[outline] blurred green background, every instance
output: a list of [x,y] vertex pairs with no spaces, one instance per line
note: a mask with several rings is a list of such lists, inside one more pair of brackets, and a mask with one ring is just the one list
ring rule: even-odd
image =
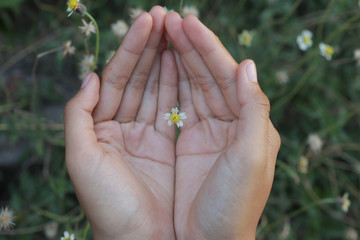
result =
[[[282,138],[282,145],[278,159],[273,189],[258,228],[257,239],[359,239],[360,225],[360,74],[359,56],[355,57],[353,52],[360,47],[360,3],[356,0],[203,0],[191,1],[183,0],[183,7],[192,6],[199,10],[199,19],[216,33],[229,51],[238,62],[247,58],[253,58],[258,66],[260,85],[272,103],[271,118]],[[82,25],[80,16],[74,14],[68,19],[65,0],[0,0],[0,207],[9,207],[16,216],[14,229],[0,231],[0,239],[59,239],[66,230],[77,235],[77,239],[82,239],[87,223],[76,198],[64,164],[64,144],[62,112],[65,104],[76,92],[81,84],[79,64],[85,53],[94,51],[95,35],[86,40],[78,27]],[[121,40],[112,33],[111,25],[120,19],[130,24],[129,8],[141,8],[147,11],[154,5],[160,5],[179,12],[179,1],[126,0],[110,0],[96,1],[84,0],[83,2],[97,21],[101,32],[98,74],[103,68],[110,52],[116,49]],[[306,51],[301,51],[295,39],[305,28],[313,33],[313,46]],[[330,62],[318,53],[321,41],[330,44],[335,51]],[[254,32],[250,47],[242,46],[238,41],[238,35],[245,29]],[[69,39],[76,48],[75,55],[63,57],[63,44]],[[321,149],[315,152],[308,140],[310,134],[316,134],[321,142]],[[342,209],[344,202],[341,198],[345,193],[349,194],[350,206],[347,212]],[[86,238],[91,239],[91,231]]]

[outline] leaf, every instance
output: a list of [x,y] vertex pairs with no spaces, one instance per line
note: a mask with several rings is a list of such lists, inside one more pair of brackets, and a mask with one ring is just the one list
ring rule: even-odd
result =
[[25,1],[23,0],[1,0],[0,3],[0,9],[3,8],[9,8],[14,7],[19,4]]

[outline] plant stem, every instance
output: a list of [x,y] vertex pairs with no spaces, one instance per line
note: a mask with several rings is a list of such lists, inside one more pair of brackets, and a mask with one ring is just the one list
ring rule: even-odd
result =
[[86,11],[84,13],[93,23],[95,27],[96,31],[96,45],[94,61],[93,65],[91,69],[91,71],[94,71],[96,69],[98,58],[99,48],[100,36],[99,29],[97,23],[93,17]]
[[88,232],[90,228],[90,224],[88,221],[85,229],[83,233],[82,240],[86,240],[86,237]]

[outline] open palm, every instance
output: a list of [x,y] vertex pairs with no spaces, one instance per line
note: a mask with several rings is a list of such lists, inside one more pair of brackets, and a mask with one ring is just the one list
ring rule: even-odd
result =
[[175,149],[175,130],[173,125],[170,129],[163,117],[177,103],[177,74],[174,56],[170,51],[165,51],[166,43],[163,38],[165,11],[160,7],[155,7],[148,13],[144,13],[135,21],[117,52],[103,72],[101,87],[97,75],[93,73],[88,76],[86,85],[68,104],[65,110],[66,158],[68,170],[75,187],[77,196],[91,224],[95,237],[102,239],[115,239],[121,236],[121,239],[170,239],[174,237],[173,218]]
[[251,60],[245,60],[239,66],[222,45],[217,37],[209,30],[194,16],[189,16],[182,20],[178,14],[172,13],[167,16],[165,24],[170,42],[174,45],[179,75],[179,100],[181,108],[188,116],[181,131],[176,146],[176,175],[174,220],[177,239],[254,239],[257,224],[269,194],[273,178],[275,161],[280,142],[278,134],[269,120],[269,101],[258,85],[255,66]]

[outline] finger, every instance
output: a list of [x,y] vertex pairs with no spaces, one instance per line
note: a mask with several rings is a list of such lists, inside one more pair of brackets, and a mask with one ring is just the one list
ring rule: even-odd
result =
[[270,120],[268,122],[269,126],[268,145],[268,159],[267,172],[268,178],[267,182],[269,185],[269,189],[271,188],[274,176],[275,168],[277,157],[277,155],[279,151],[281,143],[281,139],[279,134]]
[[160,45],[158,52],[155,58],[153,66],[146,85],[139,111],[136,118],[136,122],[143,122],[149,125],[153,125],[155,122],[157,110],[157,104],[158,98],[160,70],[161,60],[161,55],[168,43],[164,40]]
[[247,166],[250,172],[252,170],[260,174],[264,173],[268,163],[268,148],[269,126],[269,118],[270,104],[268,99],[265,94],[261,90],[257,80],[257,76],[255,64],[252,60],[244,60],[239,66],[237,73],[238,82],[237,91],[238,101],[240,106],[239,121],[234,143],[229,150],[229,155],[234,156],[242,154],[244,157],[241,162],[237,161],[236,165],[241,166]]
[[95,122],[99,122],[113,119],[120,105],[124,90],[129,78],[131,75],[137,63],[149,37],[152,26],[152,17],[147,13],[143,13],[134,22],[114,56],[103,71],[99,102],[94,111],[94,118]]
[[209,70],[210,70],[222,92],[230,108],[235,115],[238,116],[239,110],[236,88],[236,72],[238,65],[231,55],[222,44],[217,36],[203,24],[193,15],[189,15],[183,19],[183,29],[192,44],[201,55]]
[[73,169],[68,165],[76,164],[75,160],[80,160],[93,153],[98,147],[97,142],[97,138],[94,131],[94,124],[92,114],[93,110],[98,102],[99,98],[99,91],[100,83],[96,73],[90,73],[85,79],[82,87],[79,91],[67,104],[64,111],[65,138],[66,148],[66,158],[68,169]]
[[149,13],[152,17],[153,21],[153,26],[149,38],[138,62],[131,76],[125,89],[124,95],[121,102],[119,110],[114,119],[120,122],[127,122],[135,120],[138,111],[143,97],[143,95],[154,60],[156,54],[158,50],[159,44],[162,38],[164,29],[164,24],[166,13],[163,7],[158,6],[154,6]]
[[186,124],[180,129],[184,130],[191,127],[200,121],[195,110],[193,103],[192,96],[189,78],[181,62],[179,54],[175,51],[174,50],[174,54],[178,71],[179,83],[178,85],[179,89],[179,102],[181,111],[185,112],[187,116]]
[[[182,26],[182,18],[176,13],[170,13],[166,19],[166,28],[172,43],[181,56],[185,68],[191,80],[191,83],[197,83],[200,87],[205,99],[207,105],[211,112],[211,115],[214,115],[218,118],[224,120],[233,120],[235,117],[227,106],[227,104],[223,95],[211,73],[204,62],[202,58],[195,48],[194,48],[184,32]],[[205,107],[204,106],[195,108],[199,110]]]
[[[155,128],[159,133],[168,138],[175,141],[175,123],[168,127],[168,120],[165,120],[164,117],[165,113],[171,112],[171,109],[177,106],[178,83],[177,76],[177,72],[175,60],[174,56],[170,50],[165,50],[162,55],[161,63],[160,78],[159,92],[158,101],[158,110],[155,124]],[[183,123],[186,124],[186,118]]]
[[168,41],[170,41],[180,55],[180,59],[189,77],[190,81],[191,91],[193,103],[194,107],[195,107],[196,113],[200,119],[205,119],[213,116],[213,115],[207,104],[203,93],[198,83],[195,79],[194,75],[185,60],[181,56],[181,51],[185,51],[180,47],[183,45],[187,46],[188,44],[181,43],[187,40],[184,36],[185,35],[177,34],[176,37],[174,33],[182,32],[182,19],[175,13],[171,13],[167,15],[165,22],[166,33],[167,33],[166,37]]

